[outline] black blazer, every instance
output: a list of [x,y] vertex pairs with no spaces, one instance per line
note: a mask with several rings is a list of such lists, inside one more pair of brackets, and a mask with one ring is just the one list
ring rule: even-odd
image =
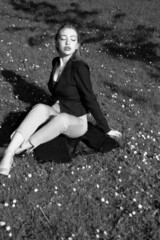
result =
[[97,123],[99,129],[104,133],[106,133],[110,131],[108,124],[102,113],[94,93],[93,94],[92,86],[90,78],[90,71],[88,65],[84,61],[80,60],[74,60],[71,58],[67,63],[58,81],[56,82],[53,81],[53,78],[56,68],[60,63],[59,57],[55,57],[52,62],[52,69],[48,85],[50,91],[52,95],[53,104],[58,100],[59,100],[61,112],[65,112],[78,117],[90,112],[95,119]]

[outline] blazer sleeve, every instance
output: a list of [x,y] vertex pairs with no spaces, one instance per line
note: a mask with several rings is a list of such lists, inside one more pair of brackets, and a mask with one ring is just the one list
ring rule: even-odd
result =
[[110,129],[106,120],[102,113],[102,112],[98,103],[95,95],[92,89],[92,86],[90,76],[90,72],[89,68],[87,64],[83,62],[77,62],[74,67],[76,83],[77,83],[78,90],[80,93],[81,98],[82,96],[82,101],[85,106],[92,115],[96,121],[99,129],[103,132],[106,133],[110,131]]

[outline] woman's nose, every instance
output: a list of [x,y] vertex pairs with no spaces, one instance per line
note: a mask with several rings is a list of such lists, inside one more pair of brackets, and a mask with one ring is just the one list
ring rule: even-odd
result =
[[68,38],[66,41],[67,46],[68,45],[70,44],[70,40]]

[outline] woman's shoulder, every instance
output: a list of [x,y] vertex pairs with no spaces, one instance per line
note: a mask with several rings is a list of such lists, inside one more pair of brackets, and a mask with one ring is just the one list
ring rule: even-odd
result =
[[87,62],[82,59],[78,59],[76,60],[72,60],[72,65],[73,63],[74,68],[78,68],[82,66],[85,67],[89,68],[89,66]]

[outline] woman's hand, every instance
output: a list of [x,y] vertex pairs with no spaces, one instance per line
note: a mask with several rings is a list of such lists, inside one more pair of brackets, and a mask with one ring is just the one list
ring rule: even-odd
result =
[[56,115],[60,113],[60,108],[59,101],[55,101],[57,102],[53,105],[52,104],[53,111],[54,109],[55,115]]
[[111,131],[107,132],[107,136],[108,135],[112,138],[117,138],[118,139],[122,138],[122,133],[116,130],[109,130]]

